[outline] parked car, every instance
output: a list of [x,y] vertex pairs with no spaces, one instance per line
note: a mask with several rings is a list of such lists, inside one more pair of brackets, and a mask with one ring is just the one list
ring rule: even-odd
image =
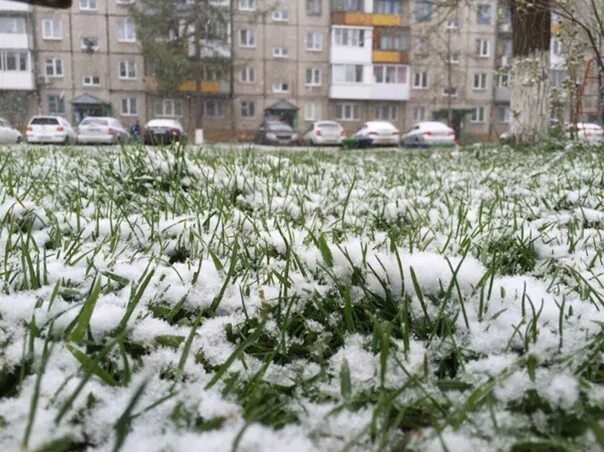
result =
[[0,144],[12,144],[21,143],[22,139],[22,134],[9,123],[9,122],[2,118],[0,118]]
[[143,130],[143,139],[145,144],[170,144],[176,142],[186,142],[186,137],[183,127],[179,121],[172,119],[153,119],[146,124]]
[[370,139],[372,145],[398,146],[400,141],[400,132],[394,125],[389,122],[383,121],[370,121],[363,124],[362,127],[352,136],[361,141]]
[[316,121],[311,124],[305,133],[303,139],[303,143],[311,145],[340,145],[345,135],[343,127],[338,123],[334,121]]
[[257,144],[280,145],[294,145],[299,143],[297,134],[290,125],[279,121],[264,121],[256,134],[255,141]]
[[434,121],[429,122],[421,122],[415,125],[406,133],[402,137],[402,146],[417,146],[426,147],[432,145],[453,145],[455,142],[455,134],[454,130],[443,123]]
[[85,117],[76,128],[77,142],[84,144],[114,144],[127,142],[129,135],[123,126],[117,119],[109,117]]
[[27,127],[26,135],[28,143],[45,143],[68,144],[74,144],[76,141],[76,134],[70,123],[64,118],[60,116],[34,116],[30,121]]
[[578,123],[575,125],[572,124],[568,125],[568,129],[567,136],[570,138],[576,135],[577,139],[591,143],[598,143],[604,141],[604,129],[597,124],[589,123]]

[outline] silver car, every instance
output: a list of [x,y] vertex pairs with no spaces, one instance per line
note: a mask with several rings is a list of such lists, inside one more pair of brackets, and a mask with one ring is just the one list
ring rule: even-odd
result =
[[22,134],[9,123],[9,122],[2,118],[0,118],[0,144],[14,144],[22,142]]
[[117,119],[110,117],[85,117],[76,128],[77,142],[83,144],[115,144],[127,142],[129,135],[121,123]]

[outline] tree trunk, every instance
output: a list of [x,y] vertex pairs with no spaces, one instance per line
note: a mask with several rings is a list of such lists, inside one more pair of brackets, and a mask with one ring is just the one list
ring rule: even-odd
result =
[[[549,126],[550,106],[550,51],[551,29],[551,12],[548,6],[533,7],[524,0],[511,0],[513,43],[513,61],[510,78],[512,115],[510,132],[513,139],[519,142],[527,144],[538,140],[547,134]],[[541,2],[542,5],[549,2]]]

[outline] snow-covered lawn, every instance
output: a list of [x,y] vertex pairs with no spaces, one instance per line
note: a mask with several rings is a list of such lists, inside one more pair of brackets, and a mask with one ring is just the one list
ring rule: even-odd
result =
[[19,148],[0,150],[0,450],[30,450],[219,451],[516,450],[597,450],[604,445],[604,151],[592,149],[516,152],[508,148],[455,151],[339,151],[169,150],[130,148],[73,149]]

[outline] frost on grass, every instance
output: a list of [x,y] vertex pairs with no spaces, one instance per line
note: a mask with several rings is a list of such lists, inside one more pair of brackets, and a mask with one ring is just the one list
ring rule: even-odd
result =
[[0,151],[0,445],[3,450],[170,450],[247,451],[270,450],[314,451],[337,450],[596,450],[603,447],[604,387],[604,183],[601,150],[585,148],[517,153],[509,148],[446,152],[303,152],[124,148],[126,149],[37,149]]

